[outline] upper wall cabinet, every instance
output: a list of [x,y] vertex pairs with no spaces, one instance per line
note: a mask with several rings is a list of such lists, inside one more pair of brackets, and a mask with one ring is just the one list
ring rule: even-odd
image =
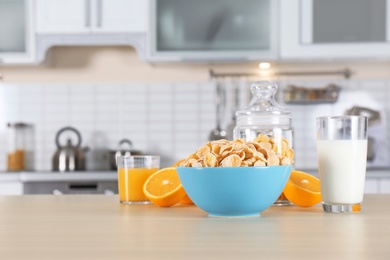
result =
[[229,0],[196,0],[150,0],[150,24],[148,34],[148,61],[223,61],[272,60],[277,59],[277,21],[278,1],[272,0],[247,0],[243,1]]
[[97,33],[121,33],[146,32],[147,28],[147,0],[54,0],[36,0],[37,16],[37,33],[46,34],[51,34],[88,33],[92,32]]
[[11,64],[21,64],[34,62],[35,56],[35,42],[34,25],[33,0],[0,0],[0,63]]
[[280,55],[282,59],[345,58],[373,58],[390,57],[390,0],[377,0],[373,1],[361,0],[281,0],[280,11],[281,30],[280,33]]
[[36,28],[37,36],[37,60],[40,62],[44,60],[47,50],[51,47],[57,45],[124,45],[133,46],[141,57],[146,57],[146,37],[148,25],[148,0],[36,0],[36,8],[37,24]]

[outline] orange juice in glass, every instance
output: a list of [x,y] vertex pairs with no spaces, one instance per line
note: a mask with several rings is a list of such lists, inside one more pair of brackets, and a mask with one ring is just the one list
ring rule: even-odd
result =
[[146,197],[143,192],[143,186],[148,177],[159,169],[160,160],[159,156],[145,156],[139,155],[137,156],[121,156],[117,158],[118,178],[118,186],[120,202],[124,204],[149,204],[151,203]]

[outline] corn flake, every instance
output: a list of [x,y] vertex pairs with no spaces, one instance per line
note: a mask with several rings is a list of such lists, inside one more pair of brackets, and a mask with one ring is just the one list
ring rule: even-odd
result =
[[211,153],[208,153],[203,160],[203,165],[206,167],[214,167],[218,166],[218,161],[215,155]]
[[252,141],[247,141],[244,139],[237,139],[230,141],[223,139],[209,142],[201,147],[194,153],[188,156],[180,165],[182,167],[240,167],[261,166],[284,165],[292,165],[294,161],[294,150],[289,146],[288,141],[284,138],[271,138],[264,134],[260,134]]
[[209,154],[211,150],[209,146],[207,144],[201,147],[197,150],[196,154],[199,159],[203,159],[205,158],[207,154]]
[[239,156],[235,154],[231,154],[222,160],[220,164],[221,167],[237,167],[241,166],[242,161],[240,157]]

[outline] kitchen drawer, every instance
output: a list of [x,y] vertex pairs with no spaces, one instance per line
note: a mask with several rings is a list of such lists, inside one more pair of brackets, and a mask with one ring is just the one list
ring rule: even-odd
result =
[[23,194],[52,194],[56,195],[69,194],[105,194],[109,195],[118,193],[118,186],[117,181],[108,181],[96,182],[92,181],[62,182],[50,182],[40,181],[38,182],[27,182],[23,183]]
[[380,183],[380,193],[388,193],[386,194],[390,193],[390,178],[383,178]]
[[0,182],[0,195],[21,195],[22,193],[23,188],[21,183],[19,181],[16,181],[12,182]]
[[374,194],[379,193],[379,185],[380,179],[374,178],[366,178],[364,190],[365,195],[366,194]]

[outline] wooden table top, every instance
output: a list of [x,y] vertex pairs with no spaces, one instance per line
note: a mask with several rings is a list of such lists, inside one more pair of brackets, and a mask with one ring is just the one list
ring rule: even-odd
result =
[[260,217],[238,218],[220,218],[208,217],[206,213],[195,206],[178,205],[170,208],[161,208],[154,205],[121,205],[117,195],[70,195],[58,196],[46,195],[4,196],[0,197],[0,259],[172,259],[326,259],[390,259],[390,194],[384,195],[365,195],[362,213],[338,214],[324,213],[320,205],[308,208],[302,208],[294,206],[272,207],[263,212]]

